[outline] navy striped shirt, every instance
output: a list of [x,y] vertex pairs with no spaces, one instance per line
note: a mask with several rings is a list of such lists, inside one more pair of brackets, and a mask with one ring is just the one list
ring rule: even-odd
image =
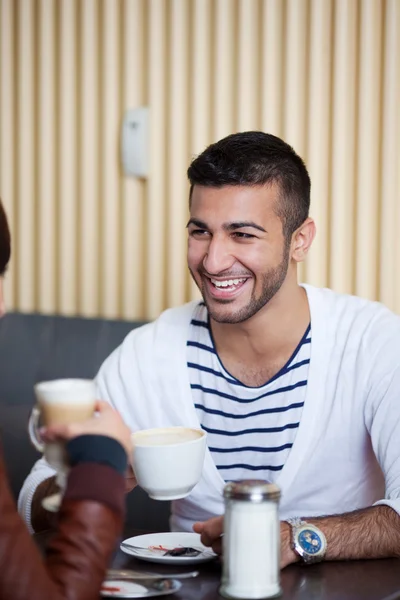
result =
[[201,425],[208,435],[208,445],[216,465],[225,481],[231,481],[248,478],[264,479],[273,482],[283,467],[294,441],[298,428],[305,399],[311,348],[311,330],[309,326],[295,351],[284,367],[265,384],[259,387],[248,387],[227,372],[220,361],[216,351],[209,326],[207,309],[201,302],[196,308],[192,319],[187,346],[187,363],[193,398]]

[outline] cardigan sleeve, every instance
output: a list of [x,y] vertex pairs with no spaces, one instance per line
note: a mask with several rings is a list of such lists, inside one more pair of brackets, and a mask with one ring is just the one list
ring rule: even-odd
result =
[[35,533],[31,524],[31,510],[33,497],[38,486],[44,481],[56,475],[56,471],[49,465],[45,458],[41,457],[34,465],[24,482],[19,494],[18,501],[18,511],[25,522],[30,533]]
[[378,335],[374,344],[374,358],[370,366],[369,387],[365,407],[365,422],[370,435],[373,449],[376,457],[383,472],[385,480],[385,497],[376,502],[375,505],[383,504],[392,507],[400,516],[400,327],[395,327],[389,336],[384,336],[384,343],[378,343],[383,337]]

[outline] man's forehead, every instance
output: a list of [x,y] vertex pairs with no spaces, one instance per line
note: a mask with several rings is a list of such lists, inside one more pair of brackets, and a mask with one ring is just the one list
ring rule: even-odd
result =
[[194,184],[192,187],[191,197],[226,196],[257,196],[261,195],[267,198],[279,195],[280,187],[278,183],[274,182],[269,182],[264,184],[222,185],[218,186]]
[[275,212],[276,202],[279,198],[279,189],[276,185],[243,186],[231,186],[211,187],[195,185],[192,190],[190,206],[190,212],[191,216],[196,216],[196,214],[205,211],[215,216],[229,213],[230,216],[223,219],[229,221],[238,219],[242,220],[246,218],[246,215],[259,214],[261,213],[266,214]]

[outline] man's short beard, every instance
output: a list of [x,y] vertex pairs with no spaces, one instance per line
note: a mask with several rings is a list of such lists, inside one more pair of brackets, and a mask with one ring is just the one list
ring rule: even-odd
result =
[[[249,303],[244,307],[233,314],[220,315],[218,311],[214,311],[208,304],[206,295],[203,289],[200,290],[210,316],[213,320],[219,323],[236,324],[241,323],[251,318],[265,306],[275,295],[281,287],[286,277],[288,271],[290,251],[290,245],[285,244],[283,258],[280,264],[276,267],[269,270],[263,277],[262,288],[262,292],[259,298],[255,298],[254,289]],[[221,300],[220,305],[224,304],[228,305],[232,302],[228,300],[225,301]]]

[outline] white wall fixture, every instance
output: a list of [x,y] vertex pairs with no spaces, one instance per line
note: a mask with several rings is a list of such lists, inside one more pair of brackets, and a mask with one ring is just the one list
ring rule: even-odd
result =
[[125,175],[143,178],[148,177],[149,157],[149,111],[148,107],[140,107],[127,111],[125,114],[122,126],[121,145],[121,155],[123,168]]

